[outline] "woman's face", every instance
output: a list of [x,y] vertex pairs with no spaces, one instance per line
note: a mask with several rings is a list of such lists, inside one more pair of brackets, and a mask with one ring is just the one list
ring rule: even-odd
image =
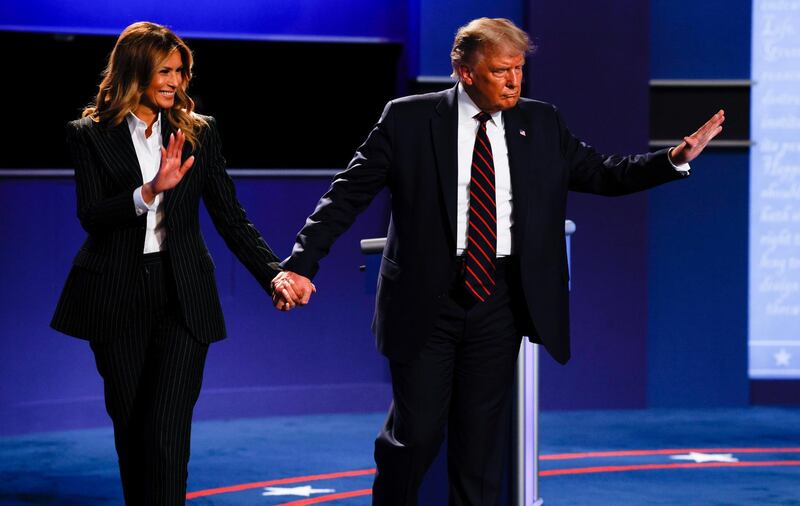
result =
[[184,69],[180,51],[174,50],[157,66],[152,76],[149,84],[143,93],[139,104],[151,110],[155,114],[160,109],[168,109],[173,107],[175,99],[175,94],[182,82]]

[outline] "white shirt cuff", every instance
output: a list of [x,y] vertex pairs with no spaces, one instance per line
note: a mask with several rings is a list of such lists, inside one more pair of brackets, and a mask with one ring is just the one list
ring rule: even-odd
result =
[[141,216],[149,211],[156,211],[156,203],[155,198],[152,204],[148,205],[143,199],[142,194],[142,185],[134,190],[133,195],[133,199],[137,216]]
[[671,153],[674,148],[671,148],[668,153],[668,158],[669,162],[675,170],[684,174],[684,175],[689,173],[691,168],[689,164],[685,163],[680,165],[676,165],[671,158]]

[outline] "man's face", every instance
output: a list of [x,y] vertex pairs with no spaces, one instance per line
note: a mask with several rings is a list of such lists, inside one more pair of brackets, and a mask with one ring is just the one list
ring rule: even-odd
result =
[[473,62],[461,64],[458,70],[460,79],[466,91],[475,104],[484,112],[491,113],[512,108],[516,105],[520,97],[522,74],[522,68],[524,64],[524,54],[513,49],[495,48],[489,48],[484,51],[475,55]]

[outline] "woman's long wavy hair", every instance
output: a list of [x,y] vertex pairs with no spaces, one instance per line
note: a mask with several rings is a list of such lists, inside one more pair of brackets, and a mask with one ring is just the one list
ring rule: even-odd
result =
[[207,123],[194,112],[194,102],[187,93],[193,62],[192,53],[186,44],[176,34],[166,27],[150,22],[138,22],[126,27],[120,35],[110,56],[94,103],[83,110],[82,117],[90,116],[96,122],[108,122],[113,125],[117,125],[123,121],[129,112],[136,110],[145,91],[159,65],[175,50],[180,52],[183,67],[181,84],[176,90],[173,108],[162,110],[162,119],[166,119],[175,130],[181,129],[192,146],[196,148],[199,131]]

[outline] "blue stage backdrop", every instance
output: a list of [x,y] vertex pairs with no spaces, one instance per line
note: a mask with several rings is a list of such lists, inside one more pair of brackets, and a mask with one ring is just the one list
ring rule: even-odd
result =
[[[649,274],[648,297],[649,303],[647,381],[648,405],[656,407],[739,406],[748,404],[747,354],[747,278],[748,192],[748,151],[744,149],[722,151],[711,149],[693,164],[693,175],[678,185],[669,185],[651,192],[648,225],[650,237],[648,250]],[[653,0],[652,8],[651,78],[658,79],[749,79],[751,0]]]
[[[410,47],[418,50],[418,75],[442,77],[451,75],[452,70],[449,55],[457,28],[478,17],[501,17],[510,19],[519,26],[524,26],[525,14],[525,3],[519,0],[496,0],[489,2],[482,0],[440,0],[432,1],[415,0],[409,2],[409,9],[419,9],[418,16],[410,16],[419,24],[411,28],[418,31],[418,48]],[[408,37],[413,44],[414,37]]]
[[[749,1],[576,1],[567,6],[541,0],[504,0],[488,8],[480,2],[393,0],[370,1],[250,2],[244,0],[165,3],[31,0],[0,3],[0,30],[115,33],[134,20],[147,19],[171,25],[182,34],[204,34],[227,38],[260,37],[290,39],[345,37],[403,41],[406,46],[406,80],[421,74],[446,76],[451,35],[468,18],[484,14],[524,21],[540,50],[529,61],[529,96],[558,103],[573,131],[606,152],[647,150],[647,78],[749,77]],[[646,195],[612,199],[573,195],[568,213],[579,225],[573,244],[573,362],[565,368],[544,359],[542,401],[544,408],[623,408],[655,405],[738,404],[746,393],[746,306],[747,154],[709,154],[695,169],[706,173]],[[385,234],[387,202],[382,196],[336,246],[321,268],[315,305],[286,315],[274,313],[265,294],[227,252],[205,219],[204,228],[215,262],[231,339],[212,347],[198,418],[384,409],[388,401],[388,380],[383,359],[374,351],[369,328],[373,295],[364,290],[358,239]],[[36,179],[0,178],[0,197],[9,211],[1,224],[0,273],[5,283],[0,295],[0,354],[0,434],[107,424],[101,401],[102,390],[87,344],[50,331],[47,324],[73,255],[84,235],[75,218],[74,187],[71,178]],[[326,178],[236,178],[241,200],[272,246],[282,255],[288,254],[293,237],[329,182]],[[343,62],[342,76],[358,86],[369,84],[370,62]],[[328,76],[315,76],[313,60],[297,70],[299,78],[318,80],[322,97]],[[671,248],[682,247],[682,256],[671,255]]]
[[[33,31],[48,31],[74,33],[117,33],[131,22],[145,20],[167,24],[181,34],[215,34],[221,37],[273,36],[282,38],[357,37],[404,40],[406,32],[408,5],[405,0],[306,0],[299,2],[280,0],[267,0],[255,2],[246,0],[233,0],[222,2],[211,0],[164,2],[149,0],[134,2],[115,0],[100,2],[92,0],[75,0],[68,2],[56,0],[9,0],[0,4],[0,28]],[[308,68],[309,76],[314,69]]]

